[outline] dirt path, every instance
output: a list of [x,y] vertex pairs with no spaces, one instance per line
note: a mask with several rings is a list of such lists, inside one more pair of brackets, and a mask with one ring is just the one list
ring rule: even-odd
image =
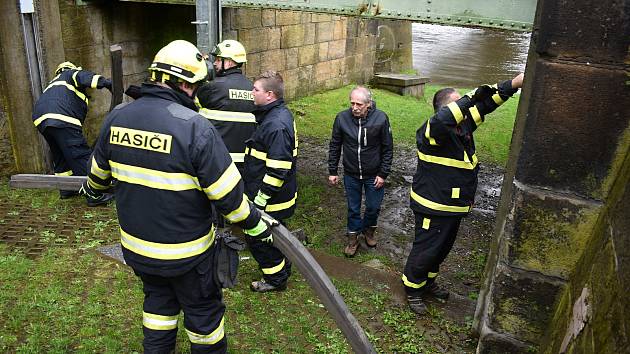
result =
[[[441,306],[449,317],[461,323],[474,314],[474,307],[493,229],[504,169],[486,165],[481,165],[475,209],[463,220],[458,237],[453,249],[440,270],[439,281],[451,290],[453,297],[449,304]],[[321,256],[316,257],[331,275],[356,278],[368,284],[374,278],[386,283],[393,289],[392,299],[395,303],[404,301],[400,278],[414,235],[414,225],[413,214],[409,208],[409,189],[416,166],[416,155],[414,149],[397,147],[394,154],[393,168],[387,183],[385,196],[379,220],[378,245],[375,249],[368,249],[363,243],[360,252],[370,252],[384,257],[390,261],[391,268],[376,264],[385,273],[378,276],[360,276],[356,274],[370,274],[363,265],[351,261],[343,262],[343,267],[339,266],[339,257]],[[327,143],[303,138],[300,144],[300,155],[298,169],[300,173],[315,176],[320,176],[323,184],[327,175]],[[334,236],[335,242],[344,243],[343,230],[339,230]],[[329,200],[330,205],[321,205],[333,209],[339,209],[339,200]],[[345,204],[342,213],[345,220]],[[341,187],[338,193],[343,193]]]

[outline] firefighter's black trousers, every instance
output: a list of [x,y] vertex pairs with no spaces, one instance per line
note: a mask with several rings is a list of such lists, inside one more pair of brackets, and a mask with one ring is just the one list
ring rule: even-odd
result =
[[422,296],[427,287],[433,283],[439,271],[439,266],[443,262],[450,251],[455,241],[461,220],[463,216],[438,216],[430,215],[414,212],[415,220],[415,238],[409,255],[406,264],[403,275],[403,281],[407,295],[412,296]]
[[143,310],[144,353],[169,353],[175,349],[177,330],[177,318],[182,309],[184,314],[184,326],[191,342],[191,353],[227,353],[227,341],[224,331],[223,322],[225,306],[222,300],[222,290],[216,286],[214,279],[214,273],[211,267],[212,263],[211,255],[190,271],[177,277],[164,277],[147,274],[136,271],[143,283],[143,289],[145,296]]
[[47,127],[43,130],[42,134],[50,147],[53,159],[53,165],[55,174],[71,174],[68,172],[72,171],[72,175],[83,176],[87,176],[87,166],[91,151],[80,129],[68,128]]
[[[261,241],[252,237],[245,237],[252,255],[259,265],[263,273],[263,277],[266,282],[276,287],[286,284],[291,273],[291,264],[288,259],[286,259],[282,252],[272,245]],[[284,222],[279,220],[280,224],[281,222],[284,226]]]

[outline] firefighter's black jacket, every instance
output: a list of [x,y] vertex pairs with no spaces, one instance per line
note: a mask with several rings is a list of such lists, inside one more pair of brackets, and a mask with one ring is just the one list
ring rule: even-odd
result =
[[253,86],[251,81],[244,76],[239,68],[231,68],[219,73],[215,79],[204,85],[197,91],[197,97],[201,108],[200,113],[211,121],[214,126],[219,132],[234,161],[241,164],[244,160],[245,141],[250,138],[256,127],[255,117],[250,113],[255,109],[252,92]]
[[283,99],[279,99],[271,103],[261,107],[254,111],[258,125],[252,137],[247,143],[245,162],[244,182],[247,196],[253,201],[259,191],[270,197],[264,210],[275,218],[282,220],[293,215],[296,203],[297,193],[296,168],[298,144],[298,138],[294,120]]
[[376,104],[373,102],[365,118],[358,119],[353,116],[350,108],[337,114],[333,126],[332,135],[329,147],[329,156],[328,161],[329,175],[334,176],[338,175],[338,165],[343,146],[343,159],[344,173],[360,179],[378,176],[385,178],[389,175],[393,156],[393,142],[389,120],[387,115],[376,108]]
[[477,127],[484,122],[484,116],[493,111],[514,94],[518,90],[512,88],[510,80],[497,84],[498,92],[481,101],[477,101],[466,96],[441,108],[417,130],[416,136],[418,160],[417,169],[413,179],[410,202],[411,209],[417,212],[433,215],[447,216],[452,215],[466,215],[472,207],[477,186],[478,159],[475,153],[475,146],[473,134]]
[[70,69],[62,71],[59,75],[52,79],[36,103],[32,115],[33,121],[41,133],[46,127],[75,128],[80,130],[87,114],[89,99],[90,98],[85,91],[89,88],[111,88],[111,81],[101,76],[86,70],[78,70]]
[[230,221],[246,229],[254,228],[260,220],[260,213],[245,199],[241,178],[220,137],[210,122],[196,112],[193,100],[173,90],[152,84],[143,84],[142,97],[131,103],[117,106],[106,118],[94,151],[88,182],[90,188],[102,190],[108,186],[111,179],[117,179],[116,200],[124,258],[130,266],[143,272],[163,276],[174,276],[188,271],[208,255],[214,240],[213,213],[211,203]]

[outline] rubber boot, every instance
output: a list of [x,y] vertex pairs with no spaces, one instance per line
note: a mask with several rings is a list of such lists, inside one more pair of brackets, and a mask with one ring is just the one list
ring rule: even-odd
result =
[[375,247],[377,244],[377,242],[375,234],[376,226],[371,226],[373,227],[369,227],[364,230],[365,240],[366,244],[370,247]]
[[356,254],[359,244],[359,233],[357,232],[348,232],[347,237],[348,235],[348,242],[344,250],[344,254],[348,257],[352,257]]

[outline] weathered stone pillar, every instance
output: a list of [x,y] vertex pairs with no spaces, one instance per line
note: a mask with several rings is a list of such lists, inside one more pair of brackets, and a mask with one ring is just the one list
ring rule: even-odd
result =
[[[43,162],[41,150],[38,141],[38,133],[32,122],[31,116],[33,101],[20,10],[18,1],[2,1],[0,5],[0,12],[2,19],[0,26],[0,100],[2,103],[0,109],[0,134],[3,142],[0,146],[0,157],[3,161],[2,166],[2,172],[40,172],[43,168]],[[10,145],[5,143],[11,141]]]
[[[493,242],[475,317],[475,326],[480,336],[477,353],[527,352],[537,348],[545,350],[564,338],[549,338],[541,345],[556,310],[566,313],[580,293],[581,287],[567,293],[572,275],[594,247],[600,247],[602,219],[621,192],[611,193],[627,175],[622,167],[628,153],[630,130],[630,79],[628,75],[630,65],[630,1],[603,0],[596,3],[580,1],[539,0],[526,72],[525,84],[520,104]],[[623,243],[628,244],[626,229]]]

